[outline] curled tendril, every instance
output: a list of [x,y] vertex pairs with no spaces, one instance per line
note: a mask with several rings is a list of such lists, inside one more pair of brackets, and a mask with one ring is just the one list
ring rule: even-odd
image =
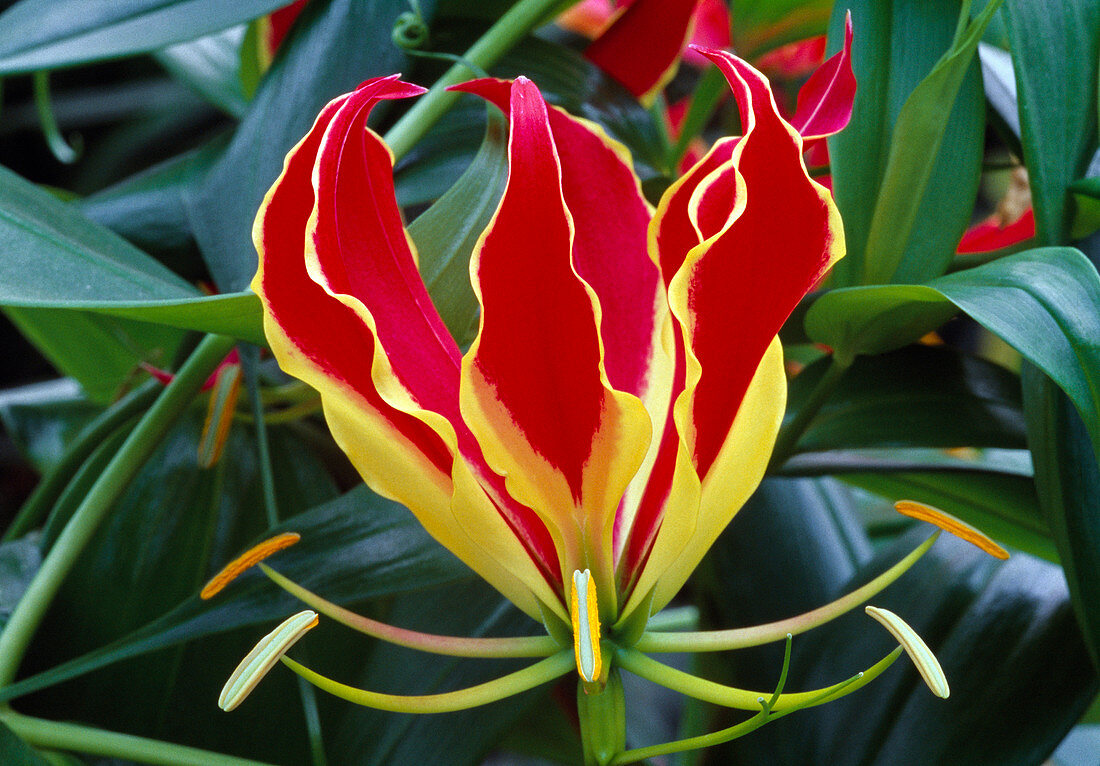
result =
[[395,22],[392,34],[392,39],[395,45],[405,50],[414,50],[419,49],[427,45],[429,38],[429,28],[419,13],[408,11],[401,14]]

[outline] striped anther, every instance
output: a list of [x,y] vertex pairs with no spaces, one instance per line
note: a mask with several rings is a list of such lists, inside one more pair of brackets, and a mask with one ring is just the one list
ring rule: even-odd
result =
[[916,501],[902,500],[895,503],[895,510],[906,516],[931,523],[957,537],[974,545],[990,555],[1000,559],[1009,559],[1009,553],[1003,548],[979,530],[963,521],[941,510]]
[[300,540],[300,534],[292,532],[277,535],[258,544],[241,555],[228,564],[204,586],[200,593],[200,599],[208,600],[217,594],[233,580],[248,569],[272,555],[294,544]]
[[905,621],[893,612],[869,605],[865,609],[866,613],[880,623],[892,634],[909,656],[928,687],[936,696],[946,699],[950,692],[947,679],[937,659],[927,645]]
[[304,610],[287,619],[271,632],[259,641],[255,647],[241,662],[233,672],[223,688],[218,701],[219,707],[227,712],[236,708],[251,692],[266,675],[274,665],[305,633],[318,624],[318,614],[310,610]]
[[573,573],[571,595],[571,616],[574,638],[574,646],[577,669],[583,681],[591,683],[600,679],[602,671],[602,660],[600,644],[600,625],[595,584],[588,569],[582,572],[578,570]]

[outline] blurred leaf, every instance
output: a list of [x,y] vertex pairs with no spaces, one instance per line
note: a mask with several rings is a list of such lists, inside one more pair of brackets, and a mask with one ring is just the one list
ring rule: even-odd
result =
[[1008,51],[983,42],[979,44],[979,56],[986,98],[993,111],[989,115],[989,119],[998,118],[1007,130],[1007,136],[1002,131],[1002,137],[1015,141],[1009,147],[1018,157],[1023,155],[1019,144],[1020,126],[1016,85],[1012,57]]
[[[430,537],[405,508],[374,495],[362,487],[292,518],[263,534],[264,538],[283,530],[300,532],[303,540],[270,561],[273,567],[294,581],[336,603],[347,604],[470,578],[468,569]],[[299,602],[277,588],[258,572],[246,573],[213,600],[204,602],[193,594],[169,612],[111,644],[0,690],[0,699],[9,699],[148,652],[259,622],[275,620],[300,607]],[[294,469],[298,450],[288,449],[275,474],[289,487],[297,480]],[[210,575],[240,551],[223,549],[210,555]]]
[[1100,474],[1096,459],[1097,435],[1089,430],[1069,400],[1055,386],[1044,384],[1042,373],[1029,367],[1024,373],[1026,410],[1040,500],[1060,555],[1075,609],[1095,665],[1100,668],[1100,563]]
[[[906,100],[951,44],[960,6],[956,0],[932,0],[920,3],[876,0],[851,0],[834,5],[830,27],[829,54],[837,51],[843,38],[845,12],[850,8],[856,33],[853,42],[853,67],[859,83],[851,122],[845,130],[829,139],[834,195],[844,220],[848,255],[834,266],[832,280],[837,287],[862,283],[868,260],[878,257],[867,246],[872,217],[884,180],[892,138]],[[951,256],[970,219],[978,184],[984,132],[984,99],[977,65],[973,63],[956,96],[927,188],[936,192],[923,195],[901,262],[914,263],[923,256],[938,264]],[[906,271],[893,275],[899,282],[912,277]]]
[[[485,135],[486,127],[484,102],[471,96],[463,99],[440,119],[395,166],[395,191],[399,206],[406,207],[429,204],[437,200],[458,183],[465,172],[471,168]],[[468,282],[470,278],[466,274],[463,279]]]
[[32,748],[24,742],[6,726],[0,723],[0,761],[9,766],[49,766],[49,762],[45,760]]
[[242,40],[244,35],[244,26],[235,26],[217,33],[168,47],[155,53],[154,57],[172,75],[192,88],[208,101],[235,118],[241,117],[247,109],[247,101],[240,74]]
[[832,2],[828,0],[731,0],[730,12],[734,49],[742,56],[750,60],[785,44],[825,33]]
[[[957,539],[945,536],[903,579],[874,599],[874,604],[898,613],[925,639],[942,664],[952,689],[950,700],[934,698],[905,657],[862,692],[795,715],[733,743],[723,763],[838,764],[951,763],[998,766],[1037,764],[1050,754],[1096,693],[1096,681],[1072,614],[1059,568],[1020,554],[1002,564]],[[877,660],[897,644],[858,609],[824,627],[796,639],[788,687],[791,691],[828,684]],[[875,558],[844,591],[857,586],[894,561],[929,533],[921,527]],[[743,684],[750,667],[736,677]],[[759,579],[757,587],[767,587],[768,580]],[[797,568],[786,575],[797,581]]]
[[[962,446],[1020,448],[1026,447],[1026,433],[1018,378],[1005,369],[981,359],[944,347],[915,346],[879,356],[859,358],[847,371],[834,392],[797,444],[800,451],[896,446],[957,447]],[[788,417],[793,417],[830,363],[824,358],[802,371],[791,383],[788,400]]]
[[[980,178],[980,166],[984,143],[984,98],[973,88],[960,90],[969,71],[972,84],[978,80],[971,65],[981,36],[1001,1],[990,0],[981,14],[972,20],[930,72],[909,95],[896,118],[887,159],[867,238],[863,280],[868,283],[919,282],[940,275],[946,271],[962,233],[969,221]],[[952,132],[951,137],[957,143],[947,151],[958,150],[955,185],[951,187],[931,183],[940,149],[946,141],[950,114],[945,107],[956,102],[956,96],[976,100],[976,105],[969,108],[972,118],[965,136]],[[910,247],[911,234],[919,230],[918,217],[925,197],[939,198],[949,196],[954,206],[952,223],[963,223],[957,230],[946,228],[956,241],[920,242],[917,249]],[[940,219],[935,222],[943,228],[946,221]]]
[[[391,43],[391,22],[407,8],[407,0],[314,0],[307,5],[280,49],[230,144],[200,190],[188,195],[188,216],[215,283],[222,292],[244,290],[256,271],[257,257],[251,241],[251,226],[264,195],[279,175],[285,155],[309,129],[322,106],[338,94],[349,91],[366,78],[400,72],[407,63],[406,54]],[[429,20],[435,3],[420,3]],[[386,104],[376,109],[376,119],[385,116]]]
[[[20,539],[8,541],[0,544],[0,625],[6,624],[12,612],[32,579],[41,565],[42,555],[36,536],[28,536]],[[0,754],[4,751],[0,745]]]
[[469,280],[469,260],[475,244],[494,213],[503,191],[508,171],[507,142],[507,127],[499,113],[490,116],[481,149],[457,183],[409,226],[409,232],[418,250],[420,271],[434,303],[452,334],[461,346],[469,345],[476,333],[479,305]]
[[[475,766],[540,695],[537,689],[515,697],[466,711],[437,715],[401,715],[344,704],[330,738],[329,755],[335,764],[429,764],[445,760],[447,764]],[[464,583],[396,597],[384,618],[387,622],[416,630],[459,636],[500,636],[535,635],[545,630],[513,607],[483,581],[476,579]],[[348,682],[364,688],[404,694],[426,694],[471,686],[531,664],[532,660],[476,660],[428,655],[376,641],[365,667]],[[359,635],[350,642],[354,647],[368,641]],[[326,658],[313,653],[320,666]]]
[[77,384],[72,379],[59,379],[0,391],[0,420],[8,434],[40,472],[59,462],[70,441],[80,429],[100,412],[101,408],[86,400]]
[[0,15],[0,75],[55,68],[104,59],[118,58],[154,50],[176,43],[201,37],[270,12],[286,4],[288,0],[238,0],[228,3],[221,0],[121,0],[91,5],[84,0],[21,0]]

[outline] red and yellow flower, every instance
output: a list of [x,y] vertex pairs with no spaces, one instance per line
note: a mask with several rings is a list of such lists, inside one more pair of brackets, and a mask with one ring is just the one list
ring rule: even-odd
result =
[[473,253],[470,272],[481,307],[479,333],[463,354],[431,303],[394,195],[391,153],[366,122],[378,101],[418,95],[423,89],[391,77],[373,79],[327,105],[288,159],[258,216],[254,234],[262,262],[252,287],[263,301],[266,334],[282,368],[319,390],[333,435],[373,490],[407,505],[432,535],[525,612],[538,619],[569,624],[574,571],[591,570],[600,620],[611,632],[662,607],[673,597],[763,476],[784,410],[786,388],[778,330],[798,301],[844,251],[842,226],[830,194],[805,172],[802,136],[781,117],[765,77],[743,61],[718,50],[703,50],[724,72],[740,106],[745,135],[721,140],[651,208],[642,194],[627,151],[596,126],[547,105],[533,82],[484,79],[458,87],[495,103],[509,118],[509,174],[503,198]]

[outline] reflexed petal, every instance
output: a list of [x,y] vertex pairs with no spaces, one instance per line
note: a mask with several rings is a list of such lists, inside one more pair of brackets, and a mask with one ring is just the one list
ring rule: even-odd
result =
[[850,11],[846,16],[845,39],[842,50],[827,60],[811,76],[799,92],[796,111],[790,123],[800,132],[808,147],[810,141],[832,135],[843,129],[851,118],[856,89],[856,82],[851,63],[851,48],[853,33]]
[[[538,511],[564,542],[567,570],[591,568],[598,579],[610,583],[611,526],[618,501],[649,446],[649,419],[637,397],[612,390],[603,366],[604,349],[598,331],[602,314],[596,294],[576,273],[571,257],[574,229],[563,195],[559,163],[544,102],[534,85],[522,77],[510,87],[510,177],[499,207],[474,254],[471,269],[482,310],[479,334],[463,361],[462,410],[492,466],[505,475],[509,492]],[[601,560],[584,561],[585,550]]]
[[[546,572],[557,563],[553,545],[537,517],[501,492],[497,504],[508,525],[531,543],[530,555],[506,572],[470,537],[452,511],[452,470],[460,470],[462,461],[453,460],[460,442],[472,469],[488,475],[487,484],[502,483],[484,465],[478,447],[458,417],[458,353],[426,298],[392,193],[392,159],[379,138],[365,128],[367,113],[378,99],[414,95],[422,90],[391,77],[366,82],[360,89],[329,104],[305,139],[288,156],[285,169],[260,211],[254,234],[262,264],[253,285],[265,305],[265,332],[282,368],[319,390],[333,436],[373,490],[407,505],[431,534],[534,617],[540,611],[531,596],[515,595],[526,587],[546,591]],[[375,284],[374,279],[397,280],[397,284]]]
[[636,0],[585,50],[585,56],[643,101],[651,100],[675,73],[679,59],[689,35],[696,0]]
[[[691,398],[691,419],[681,432],[692,445],[695,464],[704,482],[728,435],[743,396],[765,352],[790,312],[844,250],[841,222],[830,194],[808,176],[802,161],[802,138],[779,114],[766,79],[746,63],[721,51],[703,50],[724,71],[737,97],[746,131],[727,164],[712,172],[694,191],[687,212],[699,232],[709,238],[689,253],[670,285],[670,304],[685,333],[689,353],[686,389]],[[726,224],[711,236],[711,228],[722,219],[707,211],[733,208],[741,204],[745,207],[739,215],[726,217]]]
[[[620,535],[630,528],[657,449],[670,400],[673,360],[660,339],[669,319],[667,299],[656,268],[647,251],[647,229],[651,211],[642,194],[626,149],[606,135],[601,127],[553,107],[547,114],[561,169],[562,194],[573,221],[574,234],[572,251],[574,268],[595,294],[601,311],[600,332],[608,381],[615,390],[634,394],[644,402],[655,428],[649,455],[625,493],[616,516],[615,544],[617,552],[621,547]],[[459,85],[453,89],[478,94],[508,113],[511,87],[506,81],[487,79]]]

